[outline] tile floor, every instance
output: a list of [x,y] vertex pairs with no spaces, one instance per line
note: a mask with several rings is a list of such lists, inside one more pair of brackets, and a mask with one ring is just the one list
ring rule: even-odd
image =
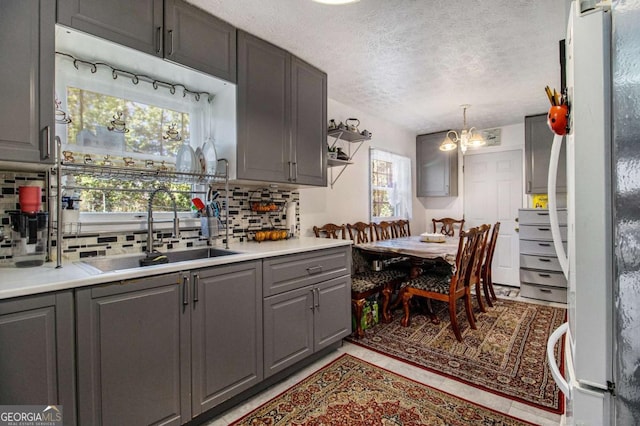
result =
[[[564,425],[564,417],[523,404],[473,387],[408,364],[350,343],[344,342],[342,347],[243,403],[236,406],[209,422],[205,426],[220,426],[227,425],[243,416],[267,401],[276,396],[341,355],[347,353],[364,360],[438,389],[521,419],[545,426],[558,425]],[[495,286],[496,294],[500,297],[507,297],[511,299],[560,307],[567,307],[562,304],[537,301],[520,297],[518,288]]]

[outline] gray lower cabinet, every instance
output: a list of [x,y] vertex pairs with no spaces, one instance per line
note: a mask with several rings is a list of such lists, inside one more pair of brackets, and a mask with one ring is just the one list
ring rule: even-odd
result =
[[447,132],[440,132],[431,134],[417,135],[416,141],[417,197],[429,197],[458,196],[458,151],[456,150],[446,152],[439,149],[441,143],[446,136]]
[[194,292],[192,296],[192,352],[191,356],[192,390],[192,413],[194,417],[258,383],[263,379],[262,302],[262,277],[261,262],[257,261],[198,270],[193,272],[191,276]]
[[85,425],[179,425],[191,419],[190,377],[190,304],[188,283],[184,284],[180,273],[174,273],[85,288],[76,291],[77,316],[77,354],[79,424]]
[[326,138],[327,78],[325,73],[294,57],[286,51],[246,32],[238,31],[238,77],[237,100],[238,122],[237,155],[238,160],[237,171],[238,179],[326,186]]
[[54,65],[54,50],[55,2],[46,0],[3,0],[0,4],[0,55],[3,59],[0,69],[0,150],[0,160],[53,164],[54,116],[54,91],[53,87]]
[[76,293],[77,313],[79,423],[95,425],[152,424],[180,425],[263,380],[261,261],[254,261],[144,278],[79,289]]
[[63,424],[68,425],[76,425],[74,341],[74,320],[72,291],[63,291],[0,301],[0,405],[63,405]]
[[292,365],[312,354],[340,340],[351,333],[350,291],[351,286],[349,253],[345,247],[268,259],[263,262],[264,312],[264,375],[267,377]]
[[[525,171],[526,193],[531,194],[544,194],[548,192],[548,178],[549,162],[554,135],[547,125],[547,114],[541,114],[539,115],[529,116],[525,117]],[[562,193],[566,192],[566,142],[564,142],[561,149],[556,180],[556,192]]]
[[59,23],[119,44],[156,56],[166,58],[178,63],[232,82],[236,82],[236,29],[229,24],[182,0],[112,0],[108,1],[96,0],[58,0],[57,19]]

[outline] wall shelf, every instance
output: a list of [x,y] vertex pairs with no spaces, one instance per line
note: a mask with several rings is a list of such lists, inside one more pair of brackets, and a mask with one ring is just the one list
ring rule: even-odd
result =
[[[362,145],[362,143],[371,139],[371,135],[369,134],[365,136],[358,132],[345,129],[332,129],[328,131],[328,136],[334,138],[333,142],[328,146],[332,149],[341,141],[346,142],[347,154],[349,159],[347,160],[334,159],[328,158],[327,161],[327,166],[330,170],[331,174],[331,179],[330,183],[332,189],[336,182],[346,169],[346,167],[354,163],[351,161]],[[335,177],[333,169],[340,166],[341,168]]]

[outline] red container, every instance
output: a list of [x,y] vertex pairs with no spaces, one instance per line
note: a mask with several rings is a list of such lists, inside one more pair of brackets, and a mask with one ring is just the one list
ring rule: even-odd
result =
[[38,186],[19,186],[19,200],[20,208],[23,213],[33,214],[39,212],[41,207],[42,192],[42,188]]
[[556,134],[561,136],[566,134],[568,129],[567,130],[568,109],[567,104],[562,105],[550,107],[547,119],[548,125],[551,130]]

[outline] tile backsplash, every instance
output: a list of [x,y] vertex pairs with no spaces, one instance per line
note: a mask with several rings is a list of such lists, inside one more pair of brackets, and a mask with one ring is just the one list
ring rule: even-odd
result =
[[[232,241],[246,241],[251,239],[255,231],[263,229],[287,229],[287,206],[294,202],[299,206],[299,191],[276,188],[256,188],[241,186],[234,186],[230,184],[229,203],[228,209],[224,209],[225,195],[224,185],[215,188],[220,192],[219,201],[222,207],[221,222],[225,222],[225,212],[229,213],[229,236]],[[130,253],[142,253],[146,248],[146,218],[142,218],[141,229],[133,231],[113,231],[113,225],[104,230],[64,234],[62,241],[63,262],[89,257]],[[19,209],[18,196],[18,187],[25,185],[41,185],[43,189],[43,211],[47,205],[46,177],[46,173],[0,171],[0,216],[4,239],[0,244],[0,263],[11,263],[11,232],[8,211]],[[163,245],[156,250],[165,251],[208,245],[208,238],[202,235],[199,219],[181,221],[181,232],[179,238],[174,238],[168,229],[154,232],[154,241]],[[250,207],[254,204],[271,205],[273,211],[257,212]],[[221,246],[225,243],[225,230],[221,229],[218,237],[212,240],[214,245]],[[294,226],[298,235],[300,230],[299,209],[296,206]],[[52,236],[52,258],[56,256],[55,230]]]

